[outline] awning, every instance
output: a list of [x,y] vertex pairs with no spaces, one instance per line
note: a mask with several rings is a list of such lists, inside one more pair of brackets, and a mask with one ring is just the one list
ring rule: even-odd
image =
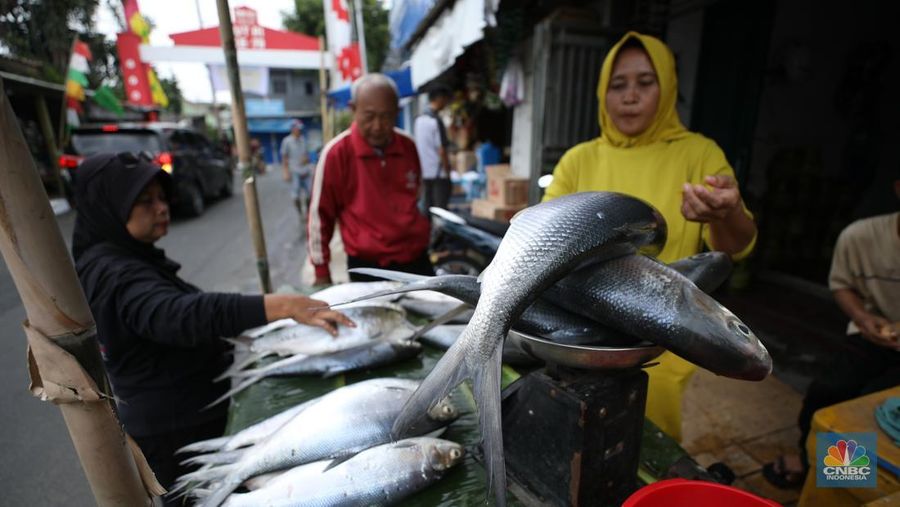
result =
[[[399,70],[385,72],[385,74],[393,80],[397,86],[400,98],[416,95],[416,89],[412,85],[411,78],[410,67],[405,67]],[[335,108],[339,109],[343,109],[347,108],[351,97],[351,86],[347,86],[334,90],[328,93],[328,97],[332,101]]]
[[[418,88],[435,78],[453,65],[457,57],[463,54],[467,47],[482,39],[486,27],[496,25],[495,14],[499,6],[499,0],[457,0],[453,5],[444,11],[427,30],[425,34],[415,47],[410,61],[413,87]],[[439,4],[434,8],[439,8],[444,4]]]

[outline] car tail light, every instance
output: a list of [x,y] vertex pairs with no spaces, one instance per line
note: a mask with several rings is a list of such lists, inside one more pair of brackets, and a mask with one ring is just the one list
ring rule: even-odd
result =
[[71,155],[60,155],[58,163],[60,168],[71,169],[77,168],[83,159],[83,157]]
[[155,162],[167,173],[171,174],[173,170],[173,158],[170,152],[163,152],[156,156]]
[[103,132],[117,132],[119,129],[118,125],[112,124],[106,124],[108,125],[103,125],[101,128]]

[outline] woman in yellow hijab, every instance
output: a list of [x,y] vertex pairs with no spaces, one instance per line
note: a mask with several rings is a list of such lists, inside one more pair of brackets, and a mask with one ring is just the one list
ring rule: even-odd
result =
[[[729,253],[735,261],[748,255],[755,243],[757,230],[752,216],[743,204],[733,171],[720,148],[712,140],[686,130],[676,112],[677,84],[674,57],[666,44],[653,37],[630,31],[611,49],[602,66],[598,88],[600,137],[578,145],[567,151],[554,170],[552,183],[547,189],[544,200],[582,191],[615,191],[639,197],[654,205],[666,217],[669,238],[658,259],[669,262],[698,253],[705,247]],[[658,366],[647,369],[650,378],[646,416],[668,434],[681,441],[681,400],[683,391],[696,366],[666,351]]]

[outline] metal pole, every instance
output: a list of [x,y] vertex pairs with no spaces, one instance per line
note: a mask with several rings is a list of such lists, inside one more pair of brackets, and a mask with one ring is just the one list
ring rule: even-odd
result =
[[[221,39],[226,62],[226,66],[229,79],[231,95],[232,120],[238,154],[238,169],[241,174],[245,174],[250,165],[250,147],[243,96],[241,86],[235,45],[228,0],[217,0],[218,11]],[[244,195],[245,209],[256,255],[262,293],[272,292],[266,247],[254,177],[250,175],[244,183]]]
[[360,50],[361,66],[362,74],[365,75],[368,71],[366,46],[362,6],[362,0],[354,0],[355,12],[355,16],[357,27],[358,42]]
[[319,36],[318,39],[320,50],[320,64],[319,73],[320,95],[320,107],[322,138],[322,147],[330,141],[329,130],[329,125],[327,99],[327,93],[328,89],[326,68],[325,61],[326,48],[325,47],[325,40],[323,36]]
[[163,492],[139,451],[134,452],[107,396],[111,394],[99,350],[94,322],[35,166],[0,81],[0,188],[0,250],[27,312],[27,320],[24,326],[29,345],[28,356],[32,392],[41,399],[58,404],[98,506],[151,505],[151,495]]

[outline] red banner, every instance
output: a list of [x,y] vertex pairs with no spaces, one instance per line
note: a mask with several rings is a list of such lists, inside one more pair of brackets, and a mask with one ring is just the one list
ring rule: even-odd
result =
[[141,61],[139,47],[141,38],[133,33],[119,33],[116,38],[122,77],[125,85],[126,103],[142,106],[152,106],[153,102],[150,88],[147,78],[147,66]]

